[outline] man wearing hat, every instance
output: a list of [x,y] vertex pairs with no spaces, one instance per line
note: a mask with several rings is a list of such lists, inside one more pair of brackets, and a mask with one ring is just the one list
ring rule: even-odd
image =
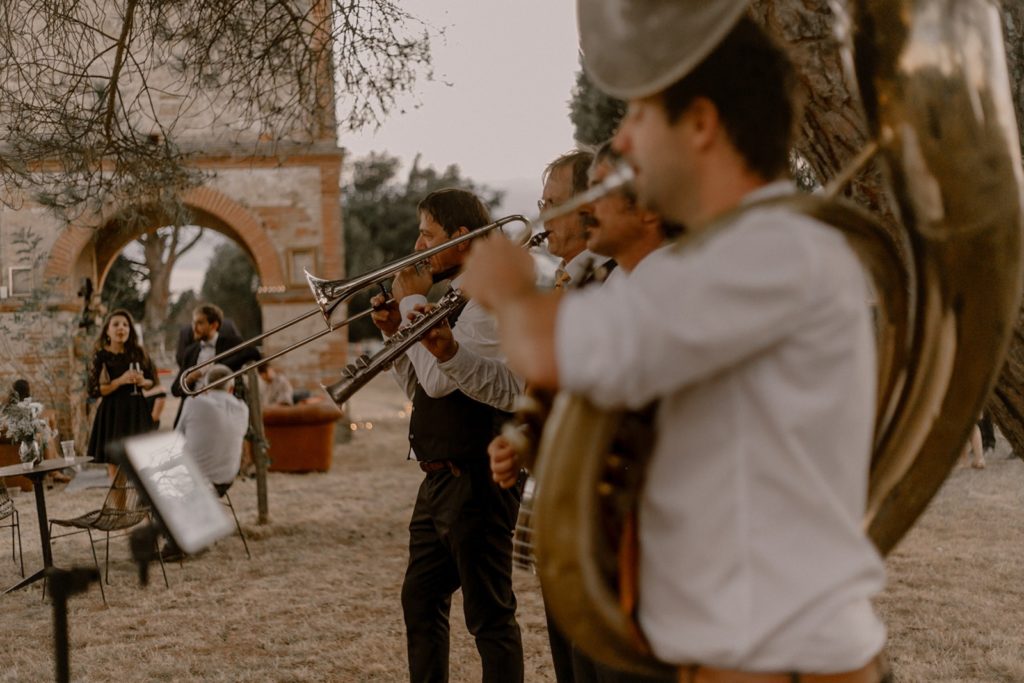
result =
[[792,67],[784,54],[745,14],[746,2],[611,1],[579,3],[581,41],[588,75],[606,93],[628,100],[628,111],[613,145],[633,166],[639,204],[687,227],[687,234],[670,248],[652,254],[619,286],[553,297],[533,289],[532,264],[507,242],[492,240],[473,248],[463,287],[496,314],[510,365],[535,385],[580,393],[602,408],[631,410],[658,400],[655,442],[639,504],[639,626],[656,657],[679,668],[680,681],[744,683],[877,683],[884,678],[885,628],[869,602],[884,584],[883,562],[862,530],[875,410],[876,361],[865,272],[840,233],[779,201],[796,190],[785,177],[794,119]]

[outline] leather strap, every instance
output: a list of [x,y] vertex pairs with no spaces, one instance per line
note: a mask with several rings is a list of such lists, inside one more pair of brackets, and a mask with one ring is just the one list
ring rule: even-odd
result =
[[879,654],[864,666],[855,670],[829,674],[807,673],[764,673],[748,672],[697,665],[680,668],[679,683],[886,683],[889,671],[886,659],[883,654]]

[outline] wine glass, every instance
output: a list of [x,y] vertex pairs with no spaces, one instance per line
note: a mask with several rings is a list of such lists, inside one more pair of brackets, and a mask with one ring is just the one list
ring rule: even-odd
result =
[[[135,362],[130,362],[130,370],[136,373],[140,373],[141,371],[139,363]],[[138,387],[138,382],[137,378],[133,378],[133,387],[132,394],[135,395],[141,394]]]

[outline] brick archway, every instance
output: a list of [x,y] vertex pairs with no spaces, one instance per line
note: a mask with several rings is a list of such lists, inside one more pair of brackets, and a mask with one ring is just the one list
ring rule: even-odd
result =
[[[259,218],[235,200],[215,188],[204,186],[188,190],[182,197],[184,204],[193,210],[213,217],[227,228],[223,232],[239,242],[252,257],[263,288],[270,291],[283,290],[286,284],[280,256],[278,251]],[[63,282],[67,294],[72,295],[71,289],[75,286],[76,265],[82,253],[92,245],[97,236],[97,230],[71,225],[59,236],[50,251],[44,276]],[[95,225],[108,225],[115,221],[121,207],[96,217]],[[134,234],[119,235],[119,243],[112,253],[117,254],[122,246],[138,236]],[[97,263],[96,267],[102,279],[111,263]]]

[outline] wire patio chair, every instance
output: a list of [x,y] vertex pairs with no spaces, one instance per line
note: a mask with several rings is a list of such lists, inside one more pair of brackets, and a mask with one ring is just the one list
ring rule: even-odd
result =
[[[88,534],[95,565],[98,572],[99,565],[95,547],[97,540],[92,535],[93,530],[105,533],[105,558],[103,579],[100,583],[101,595],[106,606],[105,592],[102,584],[109,584],[109,552],[111,532],[124,531],[150,518],[150,511],[132,480],[119,467],[101,508],[71,519],[50,519],[50,541],[84,532]],[[157,551],[165,586],[169,587],[163,559]],[[54,526],[69,528],[74,530],[56,535],[52,534]]]
[[[18,565],[20,559],[20,573],[24,579],[24,561],[21,542],[19,514],[15,506],[13,501],[10,497],[6,486],[2,480],[0,480],[0,528],[11,528],[12,560]],[[17,540],[17,561],[15,558],[15,533]]]

